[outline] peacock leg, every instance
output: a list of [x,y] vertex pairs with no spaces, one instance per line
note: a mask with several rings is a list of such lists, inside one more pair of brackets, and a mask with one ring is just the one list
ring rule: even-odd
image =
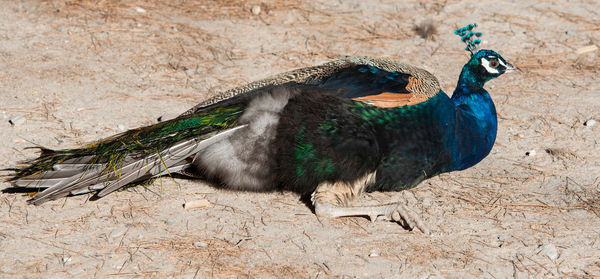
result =
[[362,194],[365,188],[375,180],[375,173],[373,172],[364,176],[353,183],[338,182],[334,183],[328,182],[319,185],[312,195],[312,200],[315,210],[315,214],[319,217],[333,218],[355,216],[368,216],[372,222],[379,220],[391,220],[411,229],[417,228],[427,235],[431,233],[420,218],[414,215],[401,203],[396,203],[373,206],[365,206],[361,207],[355,206],[350,206],[351,202]]

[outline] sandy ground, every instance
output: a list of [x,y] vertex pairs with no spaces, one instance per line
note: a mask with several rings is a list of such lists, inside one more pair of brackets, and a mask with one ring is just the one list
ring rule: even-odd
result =
[[[194,180],[163,178],[150,185],[119,192],[97,201],[88,201],[87,195],[52,201],[37,207],[28,205],[23,194],[0,193],[0,278],[86,278],[171,277],[194,278],[282,277],[401,278],[600,278],[600,126],[589,120],[600,120],[600,52],[592,47],[600,45],[600,3],[596,1],[401,1],[247,1],[82,1],[1,1],[0,22],[0,168],[14,167],[18,161],[35,157],[36,150],[24,149],[34,143],[53,148],[73,147],[135,127],[154,123],[159,115],[176,115],[220,91],[286,70],[323,63],[349,54],[388,57],[423,67],[437,76],[446,92],[451,93],[467,54],[453,29],[476,21],[484,35],[484,47],[494,49],[522,69],[522,73],[503,76],[486,86],[497,103],[500,133],[492,154],[475,167],[465,171],[441,175],[412,190],[399,193],[375,193],[364,196],[360,204],[378,204],[405,199],[410,208],[425,219],[434,232],[432,236],[407,231],[392,222],[371,223],[363,217],[321,221],[292,193],[250,193],[223,191]],[[434,40],[422,40],[413,30],[414,25],[428,19],[438,27]],[[198,199],[210,202],[206,207],[185,210],[181,204]],[[251,13],[253,4],[261,8],[259,15]]]

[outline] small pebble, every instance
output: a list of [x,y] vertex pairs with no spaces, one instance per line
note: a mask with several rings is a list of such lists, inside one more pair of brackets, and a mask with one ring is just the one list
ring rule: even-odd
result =
[[117,126],[119,130],[123,131],[124,129],[125,131],[125,126],[121,124],[117,124],[119,125]]
[[139,7],[135,7],[135,11],[139,13],[146,13],[147,11],[143,8]]
[[595,124],[596,126],[597,121],[593,119],[591,119],[587,121],[584,124],[584,126],[593,127]]
[[57,31],[60,32],[61,32],[65,29],[62,27],[57,27]]
[[375,250],[371,250],[370,255],[369,253],[369,257],[378,257],[379,255],[379,253]]
[[256,5],[253,5],[251,8],[251,10],[252,14],[257,15],[259,15],[261,13],[261,9],[260,6]]
[[534,149],[529,151],[528,150],[525,154],[526,156],[530,156],[532,157],[536,155],[537,154],[535,150]]
[[556,260],[558,257],[558,253],[557,249],[555,245],[551,243],[549,243],[542,245],[539,249],[539,253],[540,253],[545,256],[546,256],[552,260]]
[[194,244],[195,247],[207,247],[208,245],[207,243],[200,241],[196,242]]
[[599,49],[596,45],[590,45],[579,48],[574,52],[579,55],[590,52],[593,52]]
[[13,116],[9,121],[9,123],[13,126],[20,125],[24,123],[25,123],[25,118],[21,116]]
[[187,202],[182,206],[186,209],[200,208],[204,208],[212,206],[211,202],[205,199],[201,199],[203,200],[196,200]]
[[171,225],[175,223],[173,220],[169,219],[170,220],[166,220],[165,223],[167,225]]

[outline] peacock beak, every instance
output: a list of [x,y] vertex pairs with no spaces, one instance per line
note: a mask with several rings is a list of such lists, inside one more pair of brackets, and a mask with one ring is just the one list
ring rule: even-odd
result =
[[505,71],[506,73],[510,72],[517,71],[521,72],[521,70],[517,67],[507,62],[505,67],[506,67]]

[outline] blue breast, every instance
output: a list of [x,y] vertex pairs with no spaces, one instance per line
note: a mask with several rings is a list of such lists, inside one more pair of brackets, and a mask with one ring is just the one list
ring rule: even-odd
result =
[[456,125],[456,108],[453,102],[441,89],[438,94],[424,102],[414,105],[391,108],[381,108],[364,105],[360,105],[360,110],[357,114],[374,125],[382,155],[381,163],[377,170],[376,183],[367,189],[367,191],[397,191],[414,187],[423,180],[451,170],[453,161],[457,149],[455,129]]
[[497,125],[495,107],[489,95],[485,90],[474,94],[456,95],[451,99],[442,91],[427,101],[416,105],[386,109],[371,107],[367,113],[361,111],[360,115],[366,120],[376,123],[377,137],[383,153],[382,163],[377,171],[377,183],[366,190],[371,191],[396,191],[412,188],[424,180],[444,172],[466,169],[476,164],[488,155],[495,141]]
[[[452,99],[456,105],[456,146],[451,146],[453,155],[452,170],[462,170],[470,167],[478,163],[489,154],[495,142],[497,130],[497,125],[496,110],[493,102],[488,92],[481,88],[474,92],[468,92],[468,94],[455,94]],[[471,90],[463,88],[466,91]]]

